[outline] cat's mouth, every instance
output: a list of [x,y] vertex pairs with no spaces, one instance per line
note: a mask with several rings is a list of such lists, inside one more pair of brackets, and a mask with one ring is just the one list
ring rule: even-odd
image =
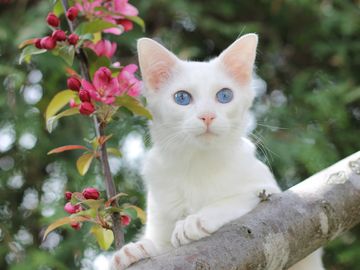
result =
[[217,134],[212,131],[208,129],[207,130],[197,135],[197,137],[208,138],[210,138],[218,136],[218,134]]

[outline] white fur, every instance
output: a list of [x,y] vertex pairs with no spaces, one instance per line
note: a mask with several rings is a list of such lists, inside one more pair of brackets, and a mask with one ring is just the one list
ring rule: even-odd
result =
[[[146,257],[155,255],[210,235],[222,226],[252,210],[259,202],[258,193],[264,189],[270,193],[281,192],[269,168],[256,158],[254,145],[246,138],[246,128],[249,122],[249,112],[254,96],[250,81],[246,83],[237,81],[227,69],[225,61],[221,56],[209,62],[189,62],[180,60],[153,41],[145,39],[139,47],[141,69],[145,83],[150,80],[145,61],[150,61],[161,70],[161,58],[167,58],[166,64],[173,63],[171,67],[152,76],[165,76],[153,81],[162,83],[153,87],[146,84],[146,95],[150,109],[153,115],[153,121],[150,127],[153,145],[147,155],[143,169],[143,175],[147,188],[147,223],[142,241],[148,243],[139,250],[139,244],[130,243],[115,254],[112,263],[113,270],[125,269],[128,265]],[[176,104],[173,97],[174,93],[180,90],[185,90],[192,94],[193,100],[189,105],[183,106]],[[233,90],[234,98],[230,103],[222,104],[215,100],[216,92],[225,87]],[[210,127],[211,134],[206,132],[206,126],[199,117],[210,113],[216,116]],[[298,270],[302,269],[315,270],[323,269],[318,255],[319,266],[309,263],[305,268],[291,268],[291,270]],[[249,41],[255,44],[249,50],[256,50],[257,37],[248,35]],[[159,61],[150,58],[149,51],[153,52]],[[252,68],[253,62],[248,65]]]

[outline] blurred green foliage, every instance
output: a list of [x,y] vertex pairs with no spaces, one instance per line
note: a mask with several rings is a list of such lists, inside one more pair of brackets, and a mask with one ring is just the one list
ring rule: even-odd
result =
[[[138,7],[147,27],[145,34],[139,29],[111,39],[118,43],[118,56],[124,64],[135,59],[135,40],[144,35],[158,39],[181,57],[202,60],[217,55],[241,34],[255,31],[260,37],[257,65],[259,95],[254,110],[258,119],[258,127],[252,132],[252,138],[259,146],[259,154],[271,167],[282,186],[286,188],[360,149],[360,76],[360,2],[356,0],[266,0],[248,1],[232,0],[226,1],[204,0],[133,0],[133,4]],[[70,152],[55,156],[46,156],[47,152],[53,148],[67,144],[84,144],[83,139],[93,136],[92,124],[80,116],[61,120],[52,135],[45,131],[43,114],[47,104],[57,91],[65,88],[64,62],[49,55],[35,57],[30,65],[18,65],[19,51],[16,46],[25,39],[44,36],[48,31],[44,19],[51,6],[51,0],[0,1],[0,232],[0,269],[91,269],[92,262],[99,251],[92,236],[84,233],[66,229],[59,230],[43,243],[40,236],[47,224],[64,215],[63,190],[80,190],[86,186],[92,185],[103,189],[99,165],[83,178],[78,175],[74,163],[80,152]],[[324,261],[328,270],[360,270],[360,226],[333,241],[325,248]],[[115,178],[120,190],[127,192],[132,203],[143,206],[143,187],[140,180],[138,167],[125,160],[116,166]],[[119,147],[130,133],[143,137],[147,146],[146,122],[141,118],[125,118],[113,123],[110,129],[117,139],[112,141],[113,146]],[[137,221],[128,228],[127,238],[132,238],[141,225]]]

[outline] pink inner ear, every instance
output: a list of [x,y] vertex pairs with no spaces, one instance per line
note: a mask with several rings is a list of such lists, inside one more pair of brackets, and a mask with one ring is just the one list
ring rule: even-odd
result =
[[250,83],[252,75],[254,62],[256,55],[257,37],[256,35],[250,34],[251,35],[246,35],[236,41],[220,55],[220,60],[225,67],[225,68],[234,78],[237,81],[242,85]]
[[241,61],[245,59],[240,59],[236,57],[229,57],[229,59],[225,60],[224,63],[226,66],[227,71],[241,84],[247,84],[251,81],[252,71],[252,64],[247,61]]
[[142,76],[146,84],[150,90],[156,91],[170,78],[172,70],[176,64],[177,59],[176,56],[155,41],[148,39],[141,39],[138,45],[139,56],[139,60]]
[[147,82],[152,89],[157,90],[159,89],[161,85],[167,81],[170,78],[171,74],[171,69],[174,65],[175,64],[169,61],[160,61],[154,63],[146,68],[146,76],[144,73],[144,77],[147,78]]

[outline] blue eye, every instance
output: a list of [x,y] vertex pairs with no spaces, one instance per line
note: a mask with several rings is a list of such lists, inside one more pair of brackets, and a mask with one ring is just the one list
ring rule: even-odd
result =
[[229,103],[233,98],[233,91],[228,88],[222,88],[221,90],[217,92],[216,96],[217,100],[221,103]]
[[174,99],[177,104],[182,105],[188,105],[191,101],[191,97],[190,93],[182,90],[177,92],[174,95]]

